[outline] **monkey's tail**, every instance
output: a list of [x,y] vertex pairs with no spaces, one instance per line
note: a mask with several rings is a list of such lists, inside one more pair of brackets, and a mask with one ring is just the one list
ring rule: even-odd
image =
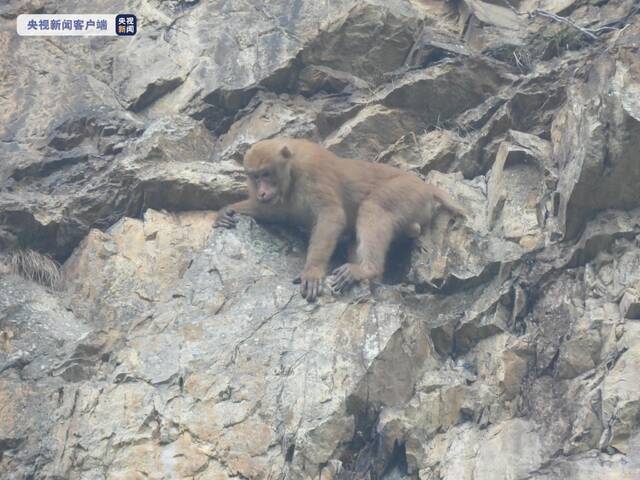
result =
[[454,200],[453,200],[451,196],[441,189],[436,189],[434,193],[435,198],[447,209],[453,213],[460,216],[467,219],[469,215],[467,210],[464,207]]

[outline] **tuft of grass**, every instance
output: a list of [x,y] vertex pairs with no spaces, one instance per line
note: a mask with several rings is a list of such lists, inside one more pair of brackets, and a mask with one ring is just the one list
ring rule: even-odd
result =
[[61,280],[60,265],[50,257],[39,252],[29,249],[17,249],[7,253],[4,257],[4,262],[9,268],[11,272],[44,286],[51,288],[58,288],[61,284]]

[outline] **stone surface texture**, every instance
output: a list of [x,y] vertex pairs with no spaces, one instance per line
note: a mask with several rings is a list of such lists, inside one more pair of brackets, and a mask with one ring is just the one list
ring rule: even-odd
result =
[[[635,480],[640,478],[640,17],[636,0],[126,0],[7,0],[0,5],[0,342],[0,477],[4,480],[276,480]],[[412,171],[449,192],[470,213],[465,220],[440,211],[420,238],[392,246],[383,283],[363,283],[340,297],[327,292],[309,305],[292,282],[303,266],[307,239],[298,230],[243,219],[233,231],[212,229],[218,209],[246,194],[240,159],[253,142],[278,136],[311,138],[340,155],[387,163]],[[141,25],[135,38],[21,38],[15,33],[17,14],[85,12],[135,12]],[[34,250],[61,263],[62,283],[43,286],[13,272],[9,258],[20,249]]]

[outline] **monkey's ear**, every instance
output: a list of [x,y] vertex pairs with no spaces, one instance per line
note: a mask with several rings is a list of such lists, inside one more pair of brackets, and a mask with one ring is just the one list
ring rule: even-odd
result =
[[293,155],[292,154],[290,150],[287,145],[284,145],[281,149],[280,151],[281,155],[285,158],[289,158]]

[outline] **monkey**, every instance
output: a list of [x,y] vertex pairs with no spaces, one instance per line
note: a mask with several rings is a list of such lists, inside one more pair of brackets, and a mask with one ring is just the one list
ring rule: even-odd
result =
[[318,296],[332,256],[340,238],[355,234],[356,241],[355,258],[332,271],[329,284],[335,292],[341,292],[354,283],[367,279],[380,280],[384,271],[384,261],[392,240],[401,234],[416,239],[430,222],[435,207],[440,204],[455,214],[467,217],[466,211],[445,192],[437,187],[425,182],[416,175],[388,165],[339,157],[317,143],[305,139],[275,138],[257,142],[245,154],[243,164],[247,178],[248,198],[228,206],[221,211],[215,223],[216,227],[233,228],[238,220],[237,214],[249,215],[259,221],[289,223],[311,232],[305,265],[296,282],[301,284],[301,295],[312,303]]

